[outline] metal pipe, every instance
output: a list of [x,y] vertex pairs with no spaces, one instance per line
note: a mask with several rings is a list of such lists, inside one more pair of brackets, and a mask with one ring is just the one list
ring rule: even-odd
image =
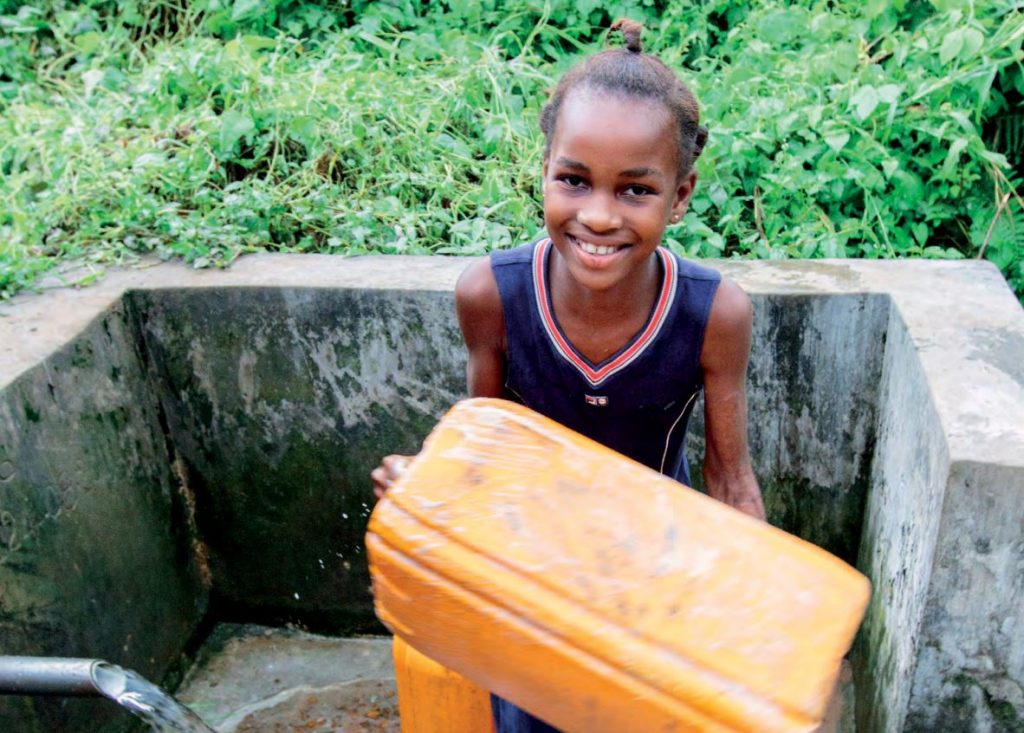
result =
[[97,687],[94,672],[96,666],[105,663],[100,660],[72,658],[6,656],[0,656],[0,694],[34,695],[85,696],[101,696],[105,694]]
[[101,696],[111,699],[159,731],[178,731],[182,733],[215,733],[194,712],[133,671],[97,659],[0,656],[0,694],[78,696]]

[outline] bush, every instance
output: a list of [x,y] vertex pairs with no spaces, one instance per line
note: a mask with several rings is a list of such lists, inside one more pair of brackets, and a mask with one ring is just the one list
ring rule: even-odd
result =
[[600,3],[590,0],[306,3],[287,0],[113,1],[20,3],[0,0],[0,297],[8,298],[62,259],[120,263],[149,251],[202,266],[222,265],[253,249],[335,252],[477,253],[525,240],[539,232],[540,140],[535,118],[548,88],[573,61],[604,44],[604,30],[614,16],[629,15],[647,23],[646,45],[682,74],[700,98],[712,138],[698,166],[701,182],[683,225],[669,231],[667,245],[693,257],[985,257],[997,263],[1019,295],[1024,295],[1024,204],[1019,196],[1024,138],[1022,55],[1024,16],[1017,2],[753,2],[652,0]]

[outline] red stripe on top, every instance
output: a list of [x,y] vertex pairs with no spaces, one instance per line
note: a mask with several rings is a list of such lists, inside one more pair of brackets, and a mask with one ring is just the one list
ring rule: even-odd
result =
[[656,337],[669,312],[675,289],[676,265],[674,258],[659,246],[656,251],[663,263],[663,276],[660,291],[651,316],[645,328],[625,350],[608,363],[596,369],[574,349],[558,328],[549,300],[546,279],[546,261],[552,240],[546,239],[538,243],[534,256],[534,283],[538,306],[546,331],[560,353],[581,372],[588,381],[595,386],[609,376],[627,366],[639,356]]

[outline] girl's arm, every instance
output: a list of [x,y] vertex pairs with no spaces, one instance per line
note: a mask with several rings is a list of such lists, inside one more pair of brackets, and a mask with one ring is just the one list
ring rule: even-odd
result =
[[708,495],[764,521],[765,513],[761,493],[752,468],[747,439],[746,373],[750,352],[752,324],[752,308],[749,298],[737,284],[723,278],[713,301],[701,356],[701,364],[704,372],[706,449],[703,468]]
[[488,257],[472,263],[462,274],[455,287],[455,305],[461,331],[468,351],[467,372],[467,387],[471,397],[504,397],[506,347],[502,303]]

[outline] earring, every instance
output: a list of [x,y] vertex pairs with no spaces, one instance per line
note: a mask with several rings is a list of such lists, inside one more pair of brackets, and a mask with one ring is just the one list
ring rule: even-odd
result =
[[678,223],[678,222],[680,218],[678,214],[674,214],[676,215],[672,215],[671,220],[672,223]]

